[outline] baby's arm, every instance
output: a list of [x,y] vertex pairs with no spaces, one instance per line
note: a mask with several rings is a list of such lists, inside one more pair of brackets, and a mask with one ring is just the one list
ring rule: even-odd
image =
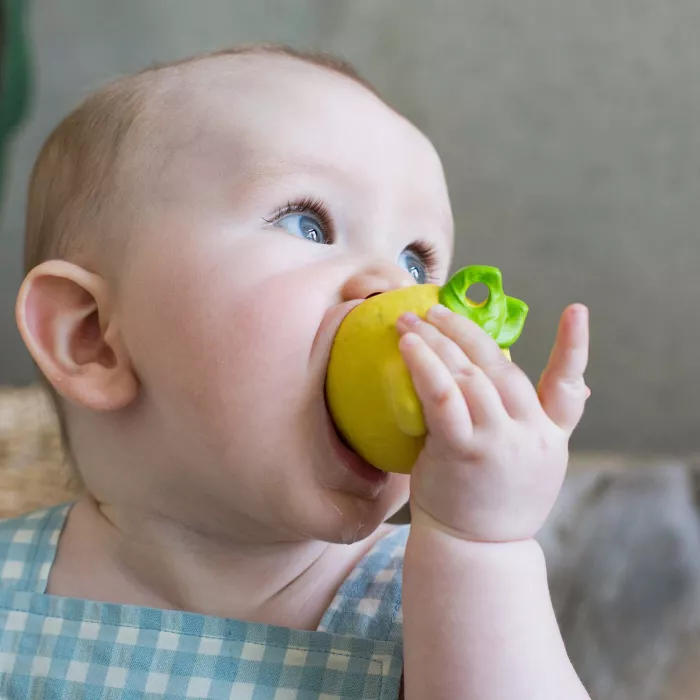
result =
[[588,392],[583,379],[588,349],[587,310],[576,305],[566,310],[550,361],[537,393],[524,374],[505,359],[497,346],[482,330],[457,314],[429,315],[430,323],[401,320],[402,351],[422,403],[429,432],[424,450],[414,468],[411,481],[412,526],[404,566],[405,696],[409,700],[582,700],[589,697],[570,663],[552,609],[543,554],[534,537],[548,515],[560,489],[566,469],[569,436],[580,419]]
[[405,700],[425,699],[438,700],[577,700],[589,698],[569,662],[554,616],[548,592],[543,554],[534,540],[502,544],[483,544],[463,542],[435,528],[418,524],[410,536],[406,557],[404,581]]

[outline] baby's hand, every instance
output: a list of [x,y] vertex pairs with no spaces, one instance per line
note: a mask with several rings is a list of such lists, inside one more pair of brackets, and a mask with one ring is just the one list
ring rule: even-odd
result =
[[565,310],[549,362],[536,391],[522,370],[506,359],[497,344],[476,324],[438,305],[429,311],[427,323],[410,314],[401,317],[397,327],[403,335],[400,346],[422,405],[428,431],[425,446],[412,471],[411,486],[412,521],[440,528],[460,538],[482,542],[505,542],[532,538],[546,520],[560,490],[568,460],[568,439],[581,418],[589,392],[583,378],[588,356],[588,310],[577,304]]

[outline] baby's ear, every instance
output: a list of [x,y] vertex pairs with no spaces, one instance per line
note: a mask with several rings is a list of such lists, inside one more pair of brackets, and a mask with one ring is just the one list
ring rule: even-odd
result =
[[103,278],[69,262],[53,260],[40,264],[29,273],[21,286],[16,305],[16,318],[21,335],[36,363],[59,394],[71,402],[96,410],[107,411],[122,408],[135,399],[138,391],[138,384],[116,320],[112,317],[112,305],[107,284]]

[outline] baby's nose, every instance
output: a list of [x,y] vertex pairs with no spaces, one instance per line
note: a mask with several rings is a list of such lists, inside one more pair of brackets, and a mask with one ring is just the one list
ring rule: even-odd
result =
[[397,265],[386,264],[365,269],[354,274],[345,282],[342,291],[343,301],[362,299],[396,289],[415,285],[416,281],[410,273]]

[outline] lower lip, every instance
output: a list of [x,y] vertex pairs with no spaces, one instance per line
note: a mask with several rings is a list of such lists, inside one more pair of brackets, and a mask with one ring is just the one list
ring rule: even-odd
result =
[[387,481],[390,475],[387,472],[377,469],[344,444],[343,440],[337,432],[333,423],[329,421],[330,425],[331,437],[335,450],[343,464],[351,471],[370,483],[375,485],[383,483]]

